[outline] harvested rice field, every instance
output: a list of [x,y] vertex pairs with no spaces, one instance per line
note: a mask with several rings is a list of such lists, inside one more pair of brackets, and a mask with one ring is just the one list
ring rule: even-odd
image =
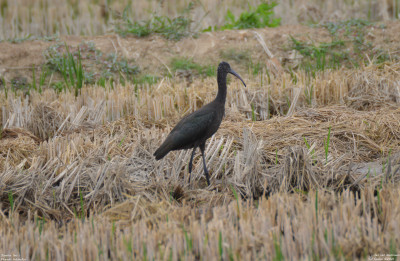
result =
[[[1,0],[0,9],[0,260],[399,260],[400,249],[400,2],[396,0],[327,1],[315,0],[249,1],[173,0],[169,1],[89,0],[76,1],[46,0]],[[201,153],[196,153],[189,183],[189,162],[192,150],[173,151],[157,162],[153,154],[181,118],[215,99],[217,92],[217,68],[220,61],[226,61],[245,81],[247,88],[235,77],[229,76],[224,118],[218,131],[206,142],[205,155],[212,185],[206,183]]]

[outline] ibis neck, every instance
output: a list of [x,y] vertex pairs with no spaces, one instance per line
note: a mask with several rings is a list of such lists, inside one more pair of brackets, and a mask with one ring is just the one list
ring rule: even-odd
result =
[[215,100],[221,103],[225,104],[226,99],[227,87],[226,83],[227,73],[224,73],[218,72],[217,78],[218,86],[218,92],[217,96]]

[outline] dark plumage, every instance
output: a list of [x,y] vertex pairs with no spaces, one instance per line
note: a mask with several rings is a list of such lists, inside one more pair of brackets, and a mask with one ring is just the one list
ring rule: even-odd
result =
[[229,64],[225,62],[221,62],[218,67],[217,79],[218,85],[218,93],[215,100],[196,111],[186,116],[175,126],[161,146],[156,151],[154,154],[156,160],[162,159],[165,155],[174,150],[189,149],[193,148],[193,150],[189,164],[189,174],[191,174],[192,168],[192,163],[197,146],[200,148],[202,154],[204,170],[208,186],[210,185],[209,174],[206,165],[204,153],[206,140],[212,136],[218,129],[224,116],[226,96],[227,91],[226,80],[227,74],[230,73],[234,75],[242,81],[245,87],[246,86],[242,78],[231,68]]

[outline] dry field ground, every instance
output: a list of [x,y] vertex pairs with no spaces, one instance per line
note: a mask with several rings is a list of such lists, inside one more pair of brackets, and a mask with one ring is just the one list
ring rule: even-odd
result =
[[[373,258],[377,260],[395,260],[400,253],[400,25],[398,19],[399,1],[280,1],[274,13],[283,20],[280,27],[209,32],[198,32],[174,41],[153,33],[146,37],[122,36],[112,31],[120,13],[129,5],[134,20],[146,19],[144,9],[172,17],[182,12],[191,1],[45,1],[0,1],[0,221],[0,259],[48,260],[348,260]],[[244,78],[247,88],[230,75],[225,116],[219,131],[206,143],[206,160],[211,176],[211,187],[206,185],[200,153],[195,156],[191,184],[188,183],[188,164],[191,151],[172,152],[159,162],[152,155],[179,119],[214,99],[217,91],[216,66],[224,59]],[[248,5],[257,6],[260,1],[222,1],[217,5],[212,0],[194,1],[190,14],[200,28],[223,24],[223,17],[229,7],[237,15]],[[75,92],[70,72],[64,77],[61,70],[69,51],[77,62],[80,55],[86,83]],[[372,23],[341,23],[348,18],[369,19]],[[330,21],[340,29],[333,33],[325,24]],[[333,51],[322,55],[324,43]]]

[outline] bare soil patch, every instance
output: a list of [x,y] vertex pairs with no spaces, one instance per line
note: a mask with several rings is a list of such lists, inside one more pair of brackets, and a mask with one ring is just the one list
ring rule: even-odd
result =
[[[231,57],[226,60],[242,73],[246,73],[249,68],[249,62],[265,64],[269,58],[256,38],[254,32],[259,33],[272,53],[284,64],[290,57],[290,35],[303,41],[316,42],[328,42],[330,38],[329,34],[325,29],[317,27],[313,28],[300,25],[287,25],[276,28],[214,32],[200,34],[198,38],[185,38],[179,41],[166,40],[159,36],[152,36],[141,38],[131,37],[123,38],[117,35],[112,35],[89,37],[67,36],[61,37],[59,41],[75,47],[83,42],[93,42],[98,49],[105,55],[114,54],[124,57],[139,65],[142,72],[155,75],[165,75],[168,71],[171,60],[175,57],[193,58],[195,62],[205,65],[217,65],[224,57],[223,52],[231,52]],[[31,83],[32,79],[32,67],[41,67],[46,61],[43,55],[44,51],[56,42],[50,42],[36,40],[17,43],[0,42],[0,73],[8,82],[18,76],[27,78]],[[398,49],[400,22],[387,22],[381,25],[370,26],[368,29],[367,40],[373,43],[374,48],[383,49],[394,56],[398,55]],[[240,54],[245,55],[242,59]]]

